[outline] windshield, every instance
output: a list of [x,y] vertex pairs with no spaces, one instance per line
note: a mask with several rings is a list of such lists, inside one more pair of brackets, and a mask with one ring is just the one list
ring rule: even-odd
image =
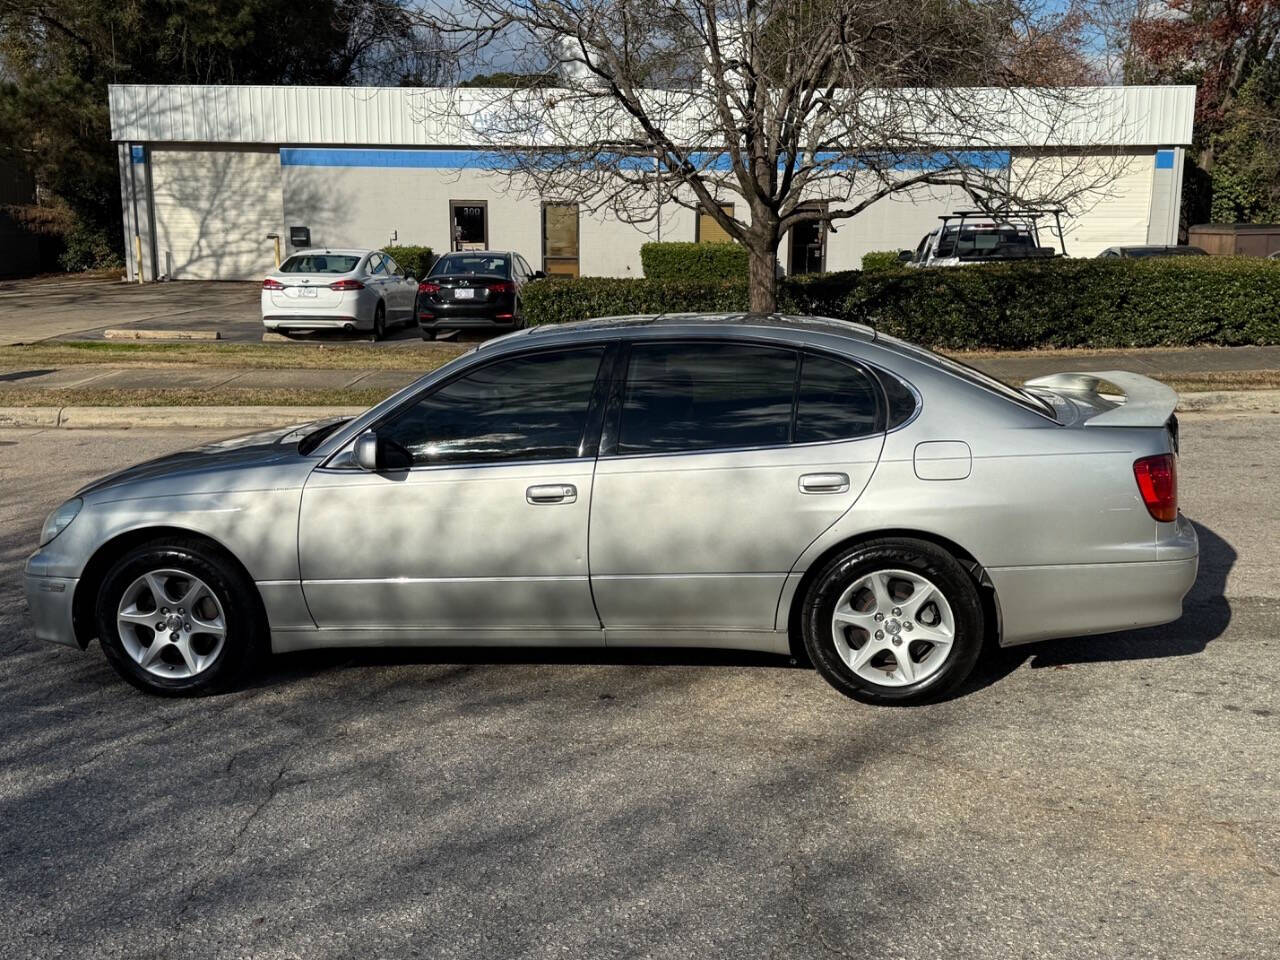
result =
[[439,259],[430,271],[430,276],[454,275],[476,275],[506,277],[508,269],[508,260],[507,256],[483,255],[457,255],[449,254]]
[[1057,419],[1052,405],[1044,399],[1030,392],[1002,381],[964,363],[884,334],[877,334],[876,340],[889,343],[901,352],[921,361],[941,369],[959,378],[993,392],[1042,414]]
[[353,271],[361,260],[360,256],[333,254],[305,254],[291,256],[279,268],[280,272],[289,273],[345,274]]

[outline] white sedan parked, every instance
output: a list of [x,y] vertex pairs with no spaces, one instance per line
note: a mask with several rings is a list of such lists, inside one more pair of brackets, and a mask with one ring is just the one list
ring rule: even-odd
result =
[[417,288],[416,278],[410,276],[383,250],[306,250],[291,256],[263,281],[261,296],[261,307],[264,326],[269,331],[334,329],[371,331],[375,340],[382,339],[389,325],[412,321]]

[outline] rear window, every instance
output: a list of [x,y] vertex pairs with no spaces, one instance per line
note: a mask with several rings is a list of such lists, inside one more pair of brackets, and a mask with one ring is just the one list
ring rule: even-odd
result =
[[506,277],[508,273],[508,256],[445,255],[438,260],[430,272],[429,276],[456,275],[473,275]]
[[290,273],[344,274],[353,271],[360,262],[361,257],[356,255],[324,254],[307,254],[291,256],[279,268],[281,272]]
[[902,353],[945,371],[950,374],[1033,410],[1037,413],[1055,418],[1054,410],[1048,402],[1027,391],[1004,382],[968,365],[890,336],[880,334],[877,339],[891,344]]

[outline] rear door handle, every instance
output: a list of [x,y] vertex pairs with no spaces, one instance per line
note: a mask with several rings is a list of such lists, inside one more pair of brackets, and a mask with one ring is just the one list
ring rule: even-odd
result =
[[577,494],[576,486],[572,484],[545,484],[528,487],[526,491],[526,501],[531,504],[556,504],[576,502]]
[[815,473],[802,475],[799,479],[799,488],[802,493],[811,494],[830,494],[843,493],[849,491],[849,476],[844,473]]

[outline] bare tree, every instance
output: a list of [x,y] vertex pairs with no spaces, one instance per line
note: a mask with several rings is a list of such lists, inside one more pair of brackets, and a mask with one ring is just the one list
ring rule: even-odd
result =
[[432,12],[431,23],[473,51],[501,44],[512,71],[537,81],[508,88],[471,91],[454,101],[462,134],[504,156],[503,168],[525,189],[551,199],[568,198],[632,223],[647,223],[668,203],[705,211],[749,253],[750,308],[770,312],[776,307],[776,254],[781,237],[802,223],[845,221],[891,194],[936,187],[960,188],[986,208],[1069,203],[1102,189],[1114,172],[1097,164],[1097,151],[1035,150],[1065,141],[1083,149],[1079,133],[1097,122],[1103,99],[1082,88],[1061,86],[1060,76],[1078,79],[1086,68],[1077,56],[1069,71],[1055,72],[1050,61],[1072,52],[1079,21],[1059,5],[1045,14],[1014,0],[712,0],[450,0]]

